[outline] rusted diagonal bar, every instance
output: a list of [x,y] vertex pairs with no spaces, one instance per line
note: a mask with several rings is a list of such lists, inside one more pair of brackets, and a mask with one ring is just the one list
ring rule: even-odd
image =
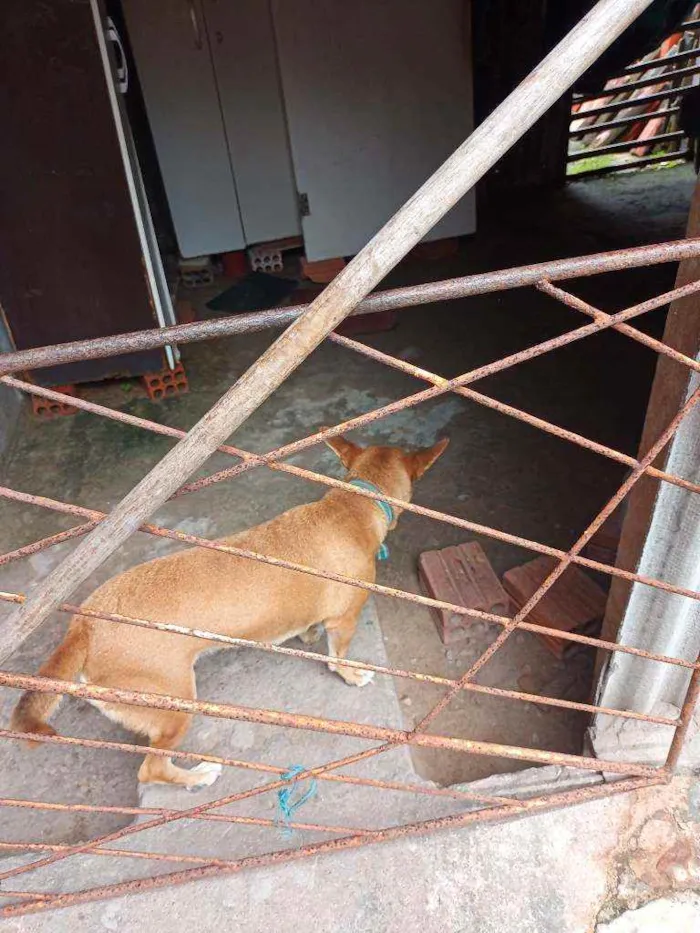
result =
[[[623,323],[614,325],[613,329],[625,335],[660,354],[664,355],[695,372],[700,372],[700,362],[678,351],[659,340],[648,335],[629,325]],[[569,307],[585,314],[596,320],[607,321],[611,316],[569,292],[553,285],[549,282],[544,281],[537,286],[539,290]]]
[[[456,680],[439,676],[342,658],[265,642],[259,642],[166,622],[141,619],[114,613],[100,612],[64,604],[58,610],[87,617],[103,619],[123,624],[197,638],[231,647],[242,647],[312,661],[326,665],[330,661],[337,661],[345,666],[448,688],[456,684]],[[643,714],[625,710],[620,710],[551,697],[469,683],[463,689],[488,695],[541,705],[546,705],[637,720],[676,727],[677,720]],[[23,594],[11,594],[0,591],[0,600],[20,604],[24,598]],[[538,633],[543,634],[544,630],[538,627]],[[507,620],[504,616],[502,624]]]
[[[467,387],[461,386],[452,390],[456,394],[475,402],[483,406],[514,418],[561,439],[569,441],[583,448],[630,467],[638,465],[639,461],[631,456],[589,439],[577,433],[561,427],[531,414]],[[370,346],[334,333],[329,339],[338,344],[391,367],[437,386],[443,385],[447,379]],[[647,475],[667,482],[695,493],[700,493],[700,485],[651,466],[646,470]],[[72,397],[66,395],[59,400],[68,400]],[[273,469],[277,466],[270,464]]]
[[681,756],[700,698],[700,669],[696,669],[691,677],[680,715],[680,725],[672,740],[664,767],[671,772],[675,772],[678,768]]
[[[352,314],[365,314],[413,307],[445,300],[456,300],[483,294],[535,285],[541,280],[560,281],[693,258],[700,253],[700,239],[686,239],[675,241],[557,260],[375,292],[359,303]],[[175,344],[182,344],[287,326],[309,308],[308,303],[231,316],[225,318],[166,327],[0,354],[0,373],[20,372],[87,359],[95,359]],[[580,135],[613,127],[618,121],[575,132],[570,135]],[[678,108],[672,108],[649,116],[677,113]],[[623,121],[627,123],[645,120],[645,114]]]
[[[58,896],[52,903],[44,903],[40,900],[6,907],[0,911],[0,917],[20,916],[44,910],[70,906],[168,887],[192,881],[221,876],[239,871],[289,862],[333,852],[356,848],[373,843],[413,837],[438,831],[459,828],[475,823],[497,822],[506,816],[500,807],[486,810],[476,811],[389,828],[369,837],[354,835],[298,848],[240,859],[235,867],[221,868],[213,865],[179,871],[150,878],[99,887]],[[660,780],[647,778],[625,780],[548,795],[535,797],[522,801],[524,812],[533,813],[594,801],[619,794],[632,792],[660,784]]]
[[[160,526],[148,524],[140,527],[140,531],[179,542],[209,549],[330,580],[384,595],[407,600],[438,609],[444,609],[499,624],[510,621],[509,617],[467,608],[419,594],[409,592],[288,561]],[[666,592],[700,601],[700,593],[653,578],[647,577],[576,555],[573,562],[610,575],[651,586]],[[96,519],[103,517],[104,513],[41,496],[36,496],[0,486],[0,497],[35,505],[65,513]],[[563,559],[567,552],[534,542],[465,520],[454,518],[451,523],[502,541],[531,549],[539,553]],[[629,651],[627,647],[613,643],[606,643],[553,629],[552,637],[605,647],[618,651]],[[689,662],[645,653],[642,657],[695,667]],[[369,496],[379,498],[392,504],[401,502],[386,494]],[[0,599],[15,601],[20,605],[23,598],[15,600],[13,595],[0,593]],[[549,630],[537,625],[536,632],[549,634]]]
[[[138,816],[149,815],[169,815],[180,811],[153,807],[138,807],[58,803],[17,798],[0,798],[0,807],[35,810],[51,812],[94,813]],[[196,815],[195,820],[234,824],[264,826],[279,830],[279,821],[259,817],[237,816],[230,814],[211,814],[204,813]],[[291,822],[287,824],[290,828],[318,832],[372,834],[375,830],[343,826],[298,822]],[[28,843],[5,842],[0,845],[9,848],[15,846],[22,847]],[[116,850],[108,849],[103,852],[112,853]],[[41,848],[43,843],[35,844]]]
[[[497,637],[473,663],[460,679],[459,684],[466,683],[475,676],[528,616],[571,563],[573,558],[588,542],[644,474],[644,470],[661,452],[675,434],[684,418],[700,402],[700,390],[698,388],[686,402],[642,459],[639,466],[634,469],[620,487],[618,491],[603,508],[578,539],[568,553],[552,571]],[[415,730],[426,729],[447,706],[458,692],[458,688],[451,688],[422,720],[416,725]]]
[[[157,748],[153,746],[53,735],[41,735],[0,729],[0,739],[15,741],[27,741],[68,747],[115,751],[142,756],[146,754],[177,759],[194,763],[205,761],[231,767],[280,776],[285,774],[290,769],[257,762],[245,761],[207,754]],[[419,795],[444,797],[467,802],[488,803],[492,805],[517,806],[517,802],[508,798],[461,791],[445,788],[330,773],[322,769],[316,769],[311,776],[323,781]],[[285,780],[278,782],[277,787],[284,786]],[[198,813],[191,818],[205,818]]]
[[[89,849],[86,854],[105,857],[170,862],[174,862],[203,865],[216,865],[220,867],[229,867],[235,864],[235,860],[217,858],[212,856],[208,857],[181,855],[172,855],[147,851],[97,847]],[[71,845],[33,842],[20,842],[14,843],[0,842],[0,851],[35,852],[52,852],[63,853],[71,849]],[[361,836],[368,834],[359,830],[350,830],[351,833]],[[279,829],[279,825],[270,820],[262,822]]]
[[600,0],[592,10],[426,182],[353,259],[308,308],[167,455],[34,591],[28,600],[6,622],[0,636],[0,659],[7,656],[33,631],[152,514],[285,379],[430,230],[602,52],[650,4],[651,0]]
[[[36,902],[49,901],[54,899],[59,895],[30,891],[0,889],[0,897],[7,898],[16,898]],[[2,912],[0,912],[0,916],[2,916]]]
[[[0,671],[0,685],[16,689],[74,696],[101,701],[210,716],[220,718],[340,735],[381,742],[408,742],[422,747],[446,749],[457,752],[487,756],[498,756],[519,760],[601,771],[601,761],[595,758],[494,743],[476,741],[449,736],[416,733],[362,723],[329,719],[268,709],[253,708],[153,693],[69,682],[52,678]],[[650,775],[656,773],[656,769],[634,763],[620,762],[605,762],[605,770],[622,774]]]
[[[220,445],[218,451],[249,461],[255,461],[254,466],[263,463],[271,469],[291,474],[301,478],[367,498],[386,501],[400,509],[470,530],[489,535],[554,556],[564,553],[537,543],[499,533],[464,519],[351,485],[346,482],[291,464],[266,458],[229,445]],[[488,407],[516,418],[550,433],[632,467],[639,463],[636,459],[542,420],[468,388],[460,387],[453,391]],[[14,388],[57,401],[66,401],[89,412],[111,418],[117,421],[168,436],[179,437],[184,436],[184,431],[131,415],[9,377],[0,377],[0,381]],[[447,380],[350,339],[335,335],[331,338],[340,344],[439,386],[445,385]],[[693,492],[700,492],[700,485],[657,469],[650,466],[646,473]],[[40,550],[55,543],[50,537],[28,547]],[[86,525],[73,530],[76,537],[87,532]],[[20,556],[19,550],[6,555],[13,559]],[[591,568],[606,572],[603,565],[594,566],[588,563]]]
[[[698,292],[700,288],[700,280],[673,289],[661,295],[611,315],[607,321],[595,321],[569,332],[475,369],[435,387],[423,390],[374,410],[355,417],[333,427],[268,452],[260,459],[265,463],[294,455],[329,438],[367,425],[387,416],[432,399],[535,358],[663,306],[671,302]],[[202,489],[221,481],[233,478],[262,463],[245,462],[234,467],[222,470],[202,479],[182,486],[176,493],[180,495]]]
[[99,523],[95,521],[91,521],[83,524],[41,539],[27,545],[22,546],[4,554],[0,555],[0,566],[26,557],[63,542],[80,537],[86,534]]
[[[310,768],[291,779],[287,777],[244,791],[235,793],[208,803],[204,803],[187,810],[177,812],[170,816],[162,816],[136,824],[132,824],[114,832],[93,839],[86,843],[77,845],[69,851],[62,853],[56,853],[24,866],[20,866],[0,874],[0,883],[8,877],[25,874],[104,844],[111,843],[123,838],[169,823],[192,818],[199,814],[242,800],[280,789],[288,785],[291,780],[304,780],[308,778],[317,777],[332,770],[358,763],[378,753],[374,748],[369,750],[329,762],[324,765]],[[509,801],[522,809],[522,803]]]
[[[420,594],[409,592],[288,561],[170,529],[148,524],[138,530],[160,537],[213,550],[330,580],[391,597],[407,600],[438,609],[443,609],[502,625],[510,621],[509,617],[460,606]],[[649,653],[620,644],[604,642],[590,637],[523,623],[523,628],[564,640],[568,640],[616,651],[632,653],[649,659],[691,668],[696,666],[684,660]],[[700,600],[700,593],[583,558],[576,555],[573,562],[677,595],[685,596],[694,600]],[[95,518],[103,517],[104,513],[40,496],[35,496],[0,486],[0,497],[36,505],[61,512]],[[525,546],[541,553],[563,558],[566,552],[522,539],[481,526],[459,520],[464,526],[498,539]],[[21,605],[25,597],[0,592],[0,599]],[[69,604],[61,604],[57,610],[76,612],[76,607],[66,608]],[[394,502],[392,497],[381,495],[386,502]],[[91,614],[80,607],[79,612],[85,615]]]

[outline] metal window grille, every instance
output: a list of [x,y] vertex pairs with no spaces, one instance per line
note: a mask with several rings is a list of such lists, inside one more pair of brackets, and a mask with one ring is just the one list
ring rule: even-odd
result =
[[[184,432],[70,396],[71,406],[179,440],[172,452],[109,514],[17,490],[0,488],[0,497],[73,515],[82,521],[75,527],[0,556],[0,565],[18,560],[70,538],[84,537],[75,550],[31,595],[2,592],[0,599],[18,607],[0,632],[0,660],[53,610],[84,615],[282,655],[295,662],[328,663],[328,656],[281,646],[258,644],[161,622],[77,608],[62,598],[83,578],[135,530],[355,586],[393,598],[476,616],[474,611],[414,593],[325,572],[162,527],[144,519],[158,503],[137,501],[184,450],[187,458],[162,486],[180,496],[259,468],[280,471],[371,499],[382,498],[403,510],[556,558],[558,564],[515,617],[482,612],[478,618],[500,629],[497,637],[458,679],[343,659],[342,664],[442,688],[442,698],[410,731],[313,716],[74,683],[0,670],[0,687],[40,691],[356,738],[370,743],[366,749],[289,776],[286,766],[136,745],[61,736],[30,736],[42,742],[218,763],[271,777],[251,788],[182,810],[136,810],[142,821],[76,845],[49,845],[26,839],[25,851],[42,853],[32,862],[0,871],[0,894],[8,903],[0,911],[3,918],[142,891],[474,823],[495,821],[665,783],[677,766],[700,690],[700,664],[592,637],[532,625],[528,615],[571,563],[698,601],[700,593],[583,557],[583,547],[644,474],[698,493],[700,486],[652,465],[700,397],[700,389],[688,398],[644,457],[639,460],[482,394],[472,387],[476,381],[611,327],[695,372],[700,363],[633,328],[630,321],[673,300],[700,292],[700,280],[610,315],[554,284],[571,278],[700,256],[700,239],[558,261],[377,293],[360,301],[601,52],[649,4],[651,0],[600,0],[598,5],[426,183],[301,317],[301,307],[5,354],[0,359],[1,381],[22,391],[62,402],[65,396],[9,375],[65,362],[255,330],[295,322],[206,417],[181,440]],[[284,458],[333,436],[452,392],[630,467],[628,477],[568,552],[416,504],[407,503],[289,464]],[[589,318],[587,324],[449,380],[330,331],[348,313],[400,308],[518,287],[534,287]],[[152,828],[192,820],[275,827],[271,820],[220,812],[224,806],[270,794],[310,776],[324,783],[454,799],[453,814],[401,825],[352,827],[315,823],[296,823],[299,828],[332,837],[298,847],[272,847],[267,854],[231,859],[115,848],[116,844]],[[217,448],[235,461],[230,468],[174,489],[216,445],[211,436],[225,438],[325,336],[347,349],[401,370],[427,382],[425,390],[261,455],[226,444]],[[475,684],[474,677],[517,630],[533,631],[609,652],[623,652],[684,669],[691,674],[687,696],[677,720]],[[543,704],[660,724],[676,730],[666,762],[659,767],[432,734],[428,727],[462,690],[486,692],[515,702]],[[521,796],[496,795],[348,775],[345,767],[411,745],[559,766],[617,778],[558,792]],[[102,859],[137,858],[155,867],[165,861],[183,864],[179,870],[73,891],[40,890],[32,873],[63,860],[88,853]],[[0,807],[132,814],[136,808],[26,799],[0,799]],[[28,735],[0,729],[0,739],[17,742]]]
[[[0,841],[0,848],[39,853],[32,863],[0,871],[0,893],[8,902],[0,916],[13,916],[197,879],[477,822],[496,821],[667,782],[677,764],[700,688],[700,664],[581,634],[543,628],[527,621],[531,610],[571,563],[699,601],[699,593],[583,557],[581,549],[644,474],[698,493],[700,486],[651,466],[690,410],[700,401],[700,390],[691,395],[641,461],[480,393],[472,386],[476,381],[611,327],[695,372],[700,364],[627,323],[673,300],[700,292],[699,280],[611,315],[595,308],[553,282],[650,264],[675,261],[700,255],[700,238],[563,260],[373,294],[358,310],[375,311],[520,287],[535,287],[589,320],[566,333],[449,380],[349,338],[333,334],[328,338],[346,349],[418,377],[429,385],[426,389],[262,455],[228,445],[218,448],[233,458],[233,466],[181,487],[174,495],[181,496],[259,468],[276,470],[373,500],[378,494],[288,463],[284,458],[336,435],[451,392],[630,467],[627,479],[567,552],[420,505],[386,497],[391,504],[423,516],[556,558],[557,566],[526,605],[512,618],[452,605],[418,594],[321,571],[148,523],[139,531],[356,586],[382,595],[476,616],[501,630],[496,639],[458,679],[344,659],[342,664],[396,678],[407,678],[441,688],[444,696],[411,731],[299,714],[121,690],[0,671],[0,685],[273,725],[356,737],[371,743],[367,750],[312,768],[290,779],[285,767],[189,752],[170,751],[122,743],[57,736],[37,736],[38,741],[64,746],[170,756],[188,761],[210,761],[263,774],[266,779],[252,789],[178,811],[51,802],[29,799],[0,799],[0,807],[126,814],[148,818],[78,845],[53,845],[31,840],[20,843]],[[473,678],[517,630],[535,631],[609,652],[624,652],[692,671],[687,697],[679,720],[476,684]],[[460,690],[484,693],[521,703],[546,705],[672,726],[676,732],[665,764],[658,768],[631,762],[605,762],[591,757],[436,735],[426,730]],[[454,800],[455,812],[449,816],[397,826],[350,827],[315,823],[291,823],[295,827],[330,838],[298,847],[275,848],[275,821],[218,812],[222,806],[272,792],[305,777],[387,791],[439,796]],[[403,745],[448,749],[464,754],[496,756],[614,775],[614,780],[561,792],[522,797],[490,795],[345,775],[340,769]],[[1,358],[3,384],[53,401],[64,401],[64,394],[20,380],[8,373],[155,343],[195,340],[284,323],[304,310],[297,307],[233,318],[8,354]],[[118,848],[119,841],[160,825],[191,819],[270,826],[271,852],[232,860]],[[23,876],[77,854],[183,864],[176,871],[76,892],[25,890]],[[98,511],[8,488],[0,488],[0,497],[76,516],[81,520],[75,527],[1,555],[0,566],[90,532],[106,516]],[[328,656],[311,651],[256,643],[176,625],[62,605],[61,611],[206,639],[248,650],[272,652],[294,661],[327,663]],[[71,396],[70,405],[142,429],[179,439],[185,432]],[[24,594],[0,592],[0,600],[21,605]],[[0,738],[9,742],[24,739],[28,735],[3,729]]]
[[[697,87],[700,64],[700,5],[696,5],[691,18],[680,26],[678,39],[671,53],[663,46],[647,57],[626,67],[621,74],[611,77],[599,92],[575,95],[572,107],[567,161],[570,177],[578,179],[649,166],[668,161],[687,158],[692,151],[688,139],[678,123],[681,98]],[[592,160],[589,167],[573,170],[575,164]],[[636,156],[633,160],[615,158],[628,154]],[[651,136],[646,130],[647,124],[656,128]]]

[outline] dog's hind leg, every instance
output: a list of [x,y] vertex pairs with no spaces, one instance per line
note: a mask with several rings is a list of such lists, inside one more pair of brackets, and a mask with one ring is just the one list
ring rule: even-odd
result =
[[[354,600],[351,606],[346,612],[339,616],[327,619],[325,623],[328,639],[328,652],[331,657],[345,658],[355,632],[360,612],[367,598],[367,593],[362,593],[359,597]],[[339,664],[330,660],[328,666],[330,670],[338,674],[350,685],[363,686],[369,683],[374,677],[374,672]]]
[[[138,778],[141,783],[160,783],[180,785],[191,791],[213,784],[220,775],[222,768],[220,764],[209,762],[203,762],[189,770],[174,765],[170,757],[151,755],[146,756],[138,772]],[[158,711],[158,715],[148,733],[149,744],[155,748],[173,750],[180,744],[189,727],[190,714],[172,711]]]
[[[150,745],[157,749],[166,750],[175,750],[185,737],[191,721],[191,714],[176,710],[132,706],[101,702],[95,704],[106,716],[130,730],[146,736]],[[203,762],[191,769],[179,767],[166,755],[147,754],[138,772],[138,781],[144,784],[151,783],[173,784],[192,790],[213,784],[221,773],[221,765],[209,762]],[[189,665],[173,665],[166,678],[153,675],[147,677],[142,673],[129,676],[123,672],[114,671],[110,678],[100,677],[102,685],[192,699],[196,699],[196,683],[193,668]]]

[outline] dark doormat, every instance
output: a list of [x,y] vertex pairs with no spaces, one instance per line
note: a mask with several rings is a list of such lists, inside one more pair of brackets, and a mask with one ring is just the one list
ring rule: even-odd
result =
[[279,277],[256,271],[249,274],[208,302],[206,306],[210,311],[220,314],[233,314],[248,311],[259,311],[268,309],[279,304],[295,290],[298,284],[296,280]]

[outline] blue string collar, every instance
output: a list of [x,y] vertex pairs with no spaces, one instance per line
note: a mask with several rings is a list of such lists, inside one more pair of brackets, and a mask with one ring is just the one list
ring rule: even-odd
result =
[[[381,499],[373,499],[372,501],[382,512],[390,527],[394,521],[395,514],[391,505],[387,502]],[[349,481],[349,484],[378,494],[382,492],[376,485],[368,481],[358,478]],[[388,559],[389,553],[387,546],[381,542],[377,555],[377,560],[384,560]]]

